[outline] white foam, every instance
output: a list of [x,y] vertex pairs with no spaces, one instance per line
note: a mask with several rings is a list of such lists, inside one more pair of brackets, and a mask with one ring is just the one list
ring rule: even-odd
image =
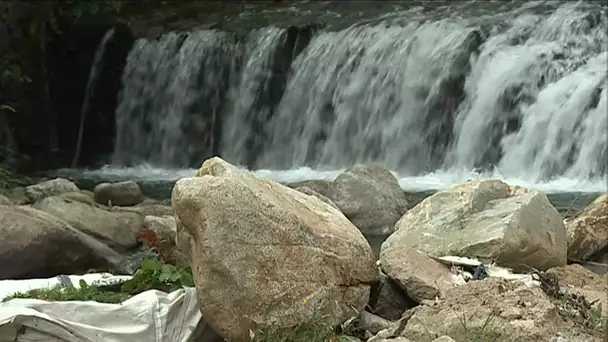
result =
[[[400,185],[406,190],[413,191],[432,191],[446,189],[469,180],[490,179],[500,179],[511,185],[516,185],[549,193],[569,193],[573,192],[588,193],[608,192],[607,180],[603,178],[583,180],[559,177],[546,182],[539,182],[518,178],[504,177],[497,172],[480,173],[466,170],[458,171],[451,171],[439,171],[417,176],[401,176],[397,173],[394,173],[399,180]],[[159,168],[149,165],[141,165],[136,167],[114,167],[108,166],[94,170],[63,169],[58,171],[58,175],[72,176],[78,178],[123,179],[166,182],[175,181],[181,178],[194,176],[196,169],[171,169]],[[290,183],[308,180],[333,180],[344,170],[315,170],[308,167],[302,167],[297,169],[285,170],[270,170],[266,169],[253,171],[257,176],[283,183]]]

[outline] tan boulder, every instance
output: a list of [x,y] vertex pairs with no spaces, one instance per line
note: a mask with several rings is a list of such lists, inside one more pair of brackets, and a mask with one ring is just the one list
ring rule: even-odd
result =
[[468,182],[440,192],[428,197],[406,213],[396,224],[397,230],[382,244],[380,259],[383,264],[387,264],[386,260],[396,259],[403,248],[408,246],[422,251],[433,256],[454,255],[475,258],[515,269],[529,271],[530,266],[542,270],[566,264],[566,230],[560,215],[543,193],[522,188],[510,186],[499,180],[482,180]]
[[0,205],[0,267],[0,279],[19,279],[52,277],[61,274],[76,274],[84,272],[89,269],[105,265],[105,261],[95,257],[96,253],[83,242],[68,224],[54,216],[28,206],[10,206]]
[[307,322],[338,324],[362,311],[369,299],[370,285],[376,281],[377,270],[371,248],[360,231],[337,210],[314,196],[309,196],[274,182],[260,179],[218,158],[213,158],[204,162],[196,177],[180,179],[172,191],[172,201],[177,223],[177,241],[179,248],[187,254],[191,262],[203,317],[220,335],[231,341],[249,341],[249,329],[292,328]]
[[566,225],[568,236],[568,257],[573,259],[582,260],[586,260],[603,249],[608,246],[608,195],[602,195],[585,208],[582,212],[566,220]]
[[572,317],[561,315],[558,308],[559,301],[550,298],[536,285],[526,285],[519,281],[510,281],[498,278],[489,278],[482,281],[473,281],[465,285],[449,289],[444,298],[429,305],[422,305],[412,310],[413,313],[401,335],[415,341],[424,341],[443,336],[448,336],[457,341],[602,341],[601,334],[595,330],[582,326]]
[[76,229],[92,236],[105,243],[112,248],[116,248],[120,250],[129,250],[137,246],[139,235],[143,227],[143,218],[140,214],[133,213],[111,212],[82,202],[60,197],[48,197],[33,205],[35,208],[57,217]]

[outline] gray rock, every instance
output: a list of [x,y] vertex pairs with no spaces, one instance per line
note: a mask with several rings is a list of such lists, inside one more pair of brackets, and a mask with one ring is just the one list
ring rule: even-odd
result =
[[395,224],[408,209],[407,197],[394,175],[387,169],[374,165],[356,165],[339,175],[333,182],[330,198],[351,221],[366,235],[385,235],[393,232]]
[[306,187],[328,198],[331,196],[333,185],[331,181],[323,180],[305,180],[307,181],[298,182],[289,184],[288,186],[294,189]]
[[144,201],[144,197],[138,184],[133,181],[123,181],[125,182],[109,183],[102,183],[97,185],[94,189],[94,197],[96,202],[101,204],[115,206],[134,206]]
[[393,321],[400,319],[405,311],[417,305],[417,303],[407,296],[403,288],[388,277],[382,274],[380,282],[372,295],[372,298],[370,302],[370,307],[375,314],[386,319]]
[[78,192],[79,190],[77,186],[72,182],[68,180],[61,178],[55,178],[57,179],[48,180],[37,184],[31,185],[26,187],[24,191],[26,196],[31,203],[39,201],[47,197],[55,196],[71,192]]
[[299,187],[295,189],[307,195],[318,197],[316,198],[318,198],[324,202],[337,209],[338,210],[340,210],[335,203],[325,196],[314,190],[310,188],[303,186],[304,187]]
[[67,223],[74,228],[80,231],[98,238],[109,246],[121,250],[129,250],[137,246],[139,235],[143,227],[143,217],[135,213],[122,213],[110,212],[85,203],[60,197],[49,197],[33,205],[35,208],[57,217]]
[[54,216],[28,206],[10,206],[0,205],[0,263],[0,279],[48,278],[59,274],[76,274],[84,272],[89,269],[102,266],[106,263],[95,257],[94,251],[87,246],[67,223]]
[[381,331],[389,328],[394,322],[388,320],[374,314],[370,313],[366,311],[362,311],[359,317],[359,327],[372,333],[372,334],[376,334]]
[[139,214],[143,216],[173,216],[173,209],[170,205],[158,204],[141,204],[136,206],[130,207],[114,207],[110,208],[110,211],[117,212],[128,212],[135,213]]

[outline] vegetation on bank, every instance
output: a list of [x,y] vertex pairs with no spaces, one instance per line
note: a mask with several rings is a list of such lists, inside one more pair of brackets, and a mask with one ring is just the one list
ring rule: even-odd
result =
[[26,186],[31,184],[31,180],[28,178],[17,174],[8,168],[0,166],[0,194],[5,193],[11,189],[21,186]]
[[172,292],[185,286],[190,287],[194,286],[192,274],[189,267],[180,267],[164,263],[159,255],[157,258],[144,260],[139,268],[135,273],[132,278],[116,288],[110,285],[96,283],[88,284],[83,280],[81,280],[78,287],[71,287],[59,286],[52,288],[30,290],[26,292],[17,292],[4,299],[5,301],[16,298],[33,298],[51,301],[94,301],[102,303],[120,303],[142,292],[150,290],[157,290],[165,292]]
[[16,298],[33,298],[51,301],[95,301],[103,303],[120,303],[140,293],[150,290],[157,290],[165,292],[171,292],[184,287],[194,287],[193,276],[190,267],[182,267],[174,265],[163,257],[165,251],[157,247],[149,247],[151,242],[145,239],[149,236],[144,236],[142,239],[145,258],[134,273],[132,278],[118,286],[97,283],[87,284],[83,279],[79,283],[79,287],[71,287],[59,286],[52,288],[30,290],[26,292],[17,292],[4,299],[5,301]]

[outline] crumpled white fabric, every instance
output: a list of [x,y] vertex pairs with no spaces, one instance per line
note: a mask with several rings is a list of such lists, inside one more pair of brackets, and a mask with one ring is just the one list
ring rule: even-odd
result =
[[[195,338],[196,332],[203,324],[194,288],[185,288],[169,293],[152,290],[141,293],[119,304],[107,304],[89,301],[50,302],[36,299],[13,299],[0,304],[0,342],[64,342],[125,342],[190,342]],[[62,282],[57,278],[50,279],[16,280],[0,280],[0,300],[17,291],[23,292],[28,290],[52,286]],[[89,275],[82,276],[68,276],[75,287],[84,276],[88,284],[96,278],[105,282],[111,282],[121,278],[105,274]]]

